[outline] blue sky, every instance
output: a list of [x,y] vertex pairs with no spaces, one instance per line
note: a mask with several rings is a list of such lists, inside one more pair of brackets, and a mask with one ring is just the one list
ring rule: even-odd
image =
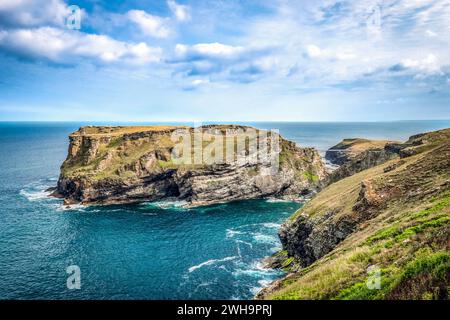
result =
[[[325,1],[253,0],[178,0],[126,1],[0,0],[0,120],[188,121],[369,121],[415,119],[450,119],[450,0]],[[69,5],[77,5],[81,10],[81,29],[71,29],[66,25],[71,13]]]

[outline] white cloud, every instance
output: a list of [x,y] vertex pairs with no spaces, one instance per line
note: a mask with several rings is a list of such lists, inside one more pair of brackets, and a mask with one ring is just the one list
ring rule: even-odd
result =
[[309,58],[319,58],[335,60],[350,60],[356,58],[356,56],[354,53],[338,48],[337,48],[333,50],[327,49],[322,49],[315,45],[307,45],[305,55]]
[[[245,38],[240,38],[239,42],[250,46],[270,44],[281,49],[272,53],[278,62],[272,81],[287,81],[288,85],[326,88],[331,86],[374,85],[395,81],[398,76],[408,76],[413,82],[417,75],[441,75],[450,71],[450,51],[446,45],[450,40],[450,25],[447,20],[450,15],[450,7],[447,0],[426,0],[420,1],[398,0],[386,0],[378,4],[380,11],[379,36],[375,37],[367,25],[368,9],[377,5],[373,0],[347,1],[338,0],[306,2],[300,11],[296,0],[285,0],[280,2],[273,15],[256,18],[247,23]],[[401,62],[408,63],[407,59],[416,61],[416,67],[405,68]],[[403,84],[410,85],[406,79]],[[439,29],[439,35],[434,33]]]
[[[189,77],[208,76],[210,82],[215,82],[228,81],[244,83],[253,82],[259,80],[265,75],[272,72],[278,63],[278,57],[271,57],[271,48],[257,47],[248,47],[228,45],[219,43],[201,43],[193,45],[176,44],[173,58],[168,60],[169,63],[176,65],[176,74],[181,74]],[[192,84],[188,86],[191,88]]]
[[438,59],[435,54],[429,53],[427,56],[419,60],[411,59],[406,59],[401,62],[402,66],[407,69],[415,69],[421,72],[418,76],[437,74],[443,74],[441,70],[440,64]]
[[128,18],[139,27],[143,34],[153,37],[158,38],[164,38],[168,37],[171,33],[168,19],[163,18],[153,15],[149,14],[142,10],[130,10],[127,14]]
[[320,57],[322,55],[322,51],[318,46],[314,45],[310,45],[306,46],[306,53],[308,57],[313,58]]
[[52,62],[59,63],[74,63],[82,58],[87,59],[95,63],[116,63],[143,64],[160,61],[161,49],[157,48],[153,48],[142,42],[137,44],[118,41],[104,35],[87,34],[75,31],[66,30],[49,27],[42,27],[34,29],[15,29],[7,31],[3,31],[0,35],[0,48],[27,58],[34,59],[45,59]]
[[17,0],[13,1],[9,0],[0,0],[0,26],[10,27],[14,28],[33,27],[41,26],[45,25],[50,26],[63,26],[66,18],[71,12],[67,5],[62,0]]
[[215,43],[202,43],[191,46],[181,44],[177,44],[175,48],[175,55],[177,59],[184,60],[188,60],[207,59],[211,58],[226,59],[233,59],[237,58],[246,51],[243,47],[239,46],[234,46],[222,44],[217,42]]
[[[106,35],[85,33],[68,29],[65,25],[65,19],[72,13],[67,4],[60,0],[24,0],[10,1],[0,0],[0,50],[22,58],[37,60],[44,60],[56,63],[75,64],[82,60],[101,64],[118,63],[135,64],[140,65],[159,61],[161,57],[161,49],[151,47],[144,43],[130,43],[116,40]],[[165,32],[164,28],[153,28],[161,34]],[[138,11],[135,16],[138,20],[140,16]]]
[[189,6],[177,4],[174,0],[167,0],[167,4],[169,8],[175,16],[177,20],[182,22],[190,20],[191,16],[190,15],[190,10]]
[[430,30],[426,30],[426,35],[430,37],[436,37],[438,36],[437,33],[434,32]]

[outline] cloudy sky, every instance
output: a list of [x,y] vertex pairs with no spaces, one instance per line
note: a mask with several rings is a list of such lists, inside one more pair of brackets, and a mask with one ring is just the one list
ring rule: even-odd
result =
[[[123,1],[0,0],[0,120],[184,121],[257,121],[272,120],[295,121],[365,121],[415,119],[450,119],[450,0],[319,1],[315,0],[139,0]],[[82,11],[73,11],[72,5],[78,6]],[[80,30],[76,20],[79,15]]]

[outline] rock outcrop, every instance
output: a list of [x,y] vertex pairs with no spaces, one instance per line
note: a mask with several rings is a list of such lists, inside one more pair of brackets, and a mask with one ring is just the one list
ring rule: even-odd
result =
[[285,140],[277,134],[244,126],[211,125],[197,128],[162,126],[146,127],[83,127],[70,135],[70,144],[67,158],[62,166],[57,188],[57,193],[65,199],[65,203],[97,204],[126,203],[165,200],[165,199],[186,201],[188,206],[203,205],[245,199],[269,197],[296,198],[316,192],[320,182],[327,174],[318,152],[311,148],[300,148],[295,143]]
[[[383,149],[398,156],[382,164],[354,174],[330,185],[316,195],[302,208],[283,224],[279,232],[284,249],[269,260],[272,266],[281,267],[290,272],[285,278],[275,282],[259,294],[257,298],[290,299],[348,299],[377,299],[381,298],[396,299],[420,299],[425,297],[441,299],[449,296],[450,272],[450,173],[450,128],[430,133],[413,136],[406,143],[386,144]],[[367,270],[374,266],[383,270],[383,280],[380,290],[368,290],[366,284],[370,275]],[[346,160],[350,163],[355,160]]]
[[368,152],[377,153],[385,150],[385,145],[395,143],[397,142],[382,140],[371,140],[359,138],[354,139],[345,139],[337,144],[326,151],[325,158],[327,160],[331,163],[337,165],[342,165],[348,162],[352,161],[356,159],[361,155]]
[[365,170],[381,164],[393,159],[399,156],[401,144],[397,142],[380,140],[354,139],[344,139],[343,141],[329,149],[326,153],[325,158],[331,163],[340,166],[335,170],[323,181],[323,185],[325,186]]

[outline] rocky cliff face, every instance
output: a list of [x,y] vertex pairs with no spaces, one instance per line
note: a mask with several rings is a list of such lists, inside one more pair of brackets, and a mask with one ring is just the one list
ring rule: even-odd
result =
[[353,139],[345,139],[336,145],[332,147],[326,152],[325,157],[330,163],[338,165],[342,165],[352,161],[359,157],[360,155],[370,151],[376,153],[384,150],[384,149],[387,144],[396,143],[391,141],[381,140],[372,140],[357,138]]
[[376,166],[382,164],[399,156],[400,150],[405,147],[401,144],[397,142],[378,140],[356,139],[344,139],[343,141],[329,149],[326,153],[326,159],[333,164],[339,165],[339,167],[335,170],[323,181],[322,185],[325,186],[355,174],[362,171]]
[[[290,272],[284,279],[275,282],[259,294],[257,298],[288,299],[326,299],[330,298],[345,299],[416,299],[427,298],[444,299],[449,297],[450,271],[450,162],[450,129],[413,136],[404,144],[386,144],[387,152],[399,155],[394,159],[331,184],[319,193],[308,203],[284,223],[279,234],[284,249],[269,260],[273,267],[281,267]],[[376,267],[381,278],[380,288],[372,291],[366,282],[371,278],[371,267]]]
[[316,192],[320,181],[326,177],[326,171],[316,150],[309,148],[301,148],[277,135],[245,126],[229,126],[220,125],[195,128],[162,126],[150,127],[84,127],[70,135],[70,144],[67,158],[62,166],[57,191],[65,200],[66,204],[77,203],[87,204],[94,203],[126,203],[172,199],[185,201],[190,205],[203,205],[234,200],[268,197],[294,198]]

